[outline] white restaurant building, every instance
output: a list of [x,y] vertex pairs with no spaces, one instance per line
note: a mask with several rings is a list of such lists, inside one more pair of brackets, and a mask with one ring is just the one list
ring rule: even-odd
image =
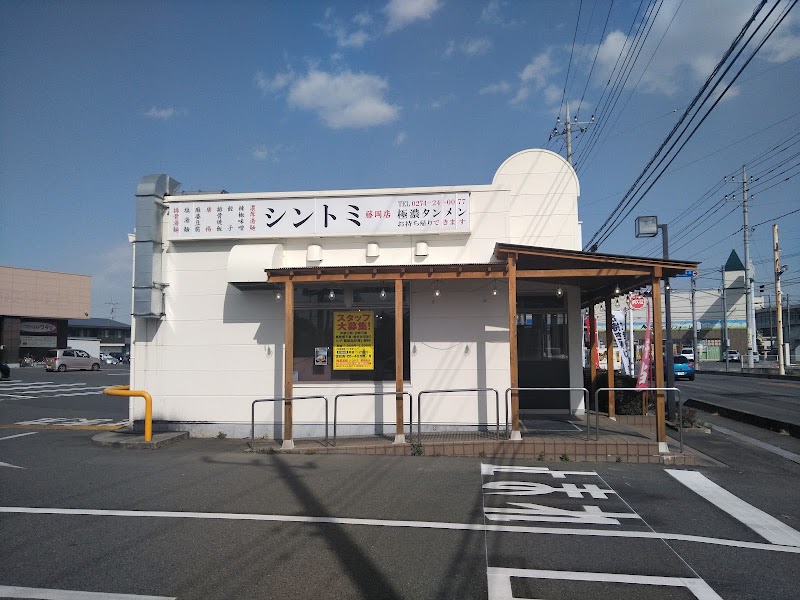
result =
[[[190,431],[194,435],[249,436],[253,400],[290,397],[295,400],[259,403],[255,410],[255,435],[285,440],[323,434],[326,415],[322,395],[330,401],[327,417],[332,422],[335,395],[359,394],[338,399],[336,417],[339,434],[386,434],[403,443],[413,408],[416,421],[418,392],[432,390],[481,390],[428,394],[421,400],[423,430],[505,428],[507,388],[583,388],[583,326],[580,308],[610,301],[612,296],[655,283],[654,294],[659,295],[659,278],[697,267],[694,263],[581,252],[581,225],[578,215],[579,182],[573,170],[560,155],[544,150],[522,150],[500,165],[491,184],[411,188],[249,193],[177,193],[178,183],[167,175],[144,176],[136,190],[137,214],[134,241],[134,312],[131,389],[147,390],[153,397],[154,428]],[[527,412],[581,415],[586,409],[582,392],[511,392],[512,439],[519,438],[519,415]],[[142,421],[144,404],[132,398],[131,419]],[[661,348],[658,326],[654,345]]]

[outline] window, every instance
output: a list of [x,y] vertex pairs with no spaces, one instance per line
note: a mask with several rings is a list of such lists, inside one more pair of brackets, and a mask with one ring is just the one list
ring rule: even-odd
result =
[[[395,381],[394,285],[378,286],[371,284],[348,284],[299,286],[295,289],[294,336],[294,367],[298,381]],[[366,330],[372,327],[373,341],[371,348],[363,348],[367,354],[371,351],[373,357],[371,369],[334,368],[335,333],[338,317],[340,326],[347,317],[357,321],[362,312],[365,318],[372,317],[369,325],[362,321],[362,327]],[[403,378],[408,380],[410,376],[409,311],[407,307],[407,289],[404,288],[403,333]]]
[[518,344],[518,357],[520,361],[551,361],[555,360],[564,361],[568,359],[568,325],[563,299],[546,296],[530,296],[518,298],[517,330]]

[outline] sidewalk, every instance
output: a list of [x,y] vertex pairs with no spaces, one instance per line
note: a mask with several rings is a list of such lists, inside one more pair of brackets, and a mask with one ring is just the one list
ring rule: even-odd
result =
[[[501,432],[499,440],[495,431],[488,432],[426,433],[407,436],[405,444],[393,444],[394,436],[357,436],[353,437],[294,439],[294,450],[282,450],[282,440],[258,439],[251,445],[249,440],[242,440],[243,451],[259,453],[399,455],[449,456],[572,462],[613,462],[682,465],[705,464],[706,457],[686,446],[681,454],[678,439],[669,439],[670,453],[660,453],[655,433],[655,416],[618,416],[617,421],[600,414],[599,433],[595,433],[595,415],[591,420],[591,434],[587,440],[585,418],[571,418],[567,421],[548,419],[523,420],[522,441],[505,440],[505,432]],[[92,437],[92,444],[108,447],[139,449],[156,449],[188,437],[186,432],[153,433],[153,442],[144,442],[142,433],[116,432],[105,432]],[[566,423],[572,427],[557,427]]]

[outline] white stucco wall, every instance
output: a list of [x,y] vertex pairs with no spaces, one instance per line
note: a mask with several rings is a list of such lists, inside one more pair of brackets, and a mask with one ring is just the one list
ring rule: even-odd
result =
[[[291,197],[360,196],[381,195],[465,191],[470,193],[470,233],[276,239],[177,241],[164,243],[162,280],[166,285],[164,319],[134,319],[131,388],[145,389],[154,397],[153,418],[197,434],[249,436],[252,400],[282,396],[284,330],[282,305],[271,291],[240,290],[229,284],[228,259],[235,245],[272,245],[265,254],[281,261],[266,267],[306,267],[308,244],[320,244],[323,256],[320,266],[482,263],[491,261],[496,242],[580,249],[580,232],[577,214],[578,182],[573,171],[560,156],[545,150],[526,150],[511,157],[499,168],[491,185],[338,191],[292,192]],[[508,302],[505,282],[498,282],[498,295],[492,295],[493,282],[481,280],[439,281],[441,296],[434,299],[431,281],[410,282],[410,312],[411,378],[405,390],[413,394],[415,414],[417,395],[421,390],[488,387],[499,389],[501,428],[505,418],[503,391],[509,386]],[[433,426],[495,425],[498,417],[493,393],[466,393],[422,399],[423,422]],[[340,432],[373,430],[394,434],[395,395],[378,398],[341,399],[338,414]],[[394,392],[394,382],[294,383],[294,396],[326,395],[330,400],[329,415],[333,414],[333,398],[337,393]],[[582,386],[580,312],[578,294],[567,288],[572,386]],[[295,437],[321,433],[325,415],[322,400],[299,400],[294,403]],[[282,408],[265,402],[256,407],[257,436],[281,437]],[[167,205],[206,200],[287,197],[286,193],[274,192],[259,194],[166,196]],[[416,242],[426,241],[430,252],[425,258],[413,255]],[[131,418],[143,418],[143,402],[132,399]],[[379,244],[380,256],[368,259],[364,252],[369,242]],[[572,401],[572,411],[582,411],[582,401],[578,394]],[[163,222],[165,240],[169,218],[166,213]]]

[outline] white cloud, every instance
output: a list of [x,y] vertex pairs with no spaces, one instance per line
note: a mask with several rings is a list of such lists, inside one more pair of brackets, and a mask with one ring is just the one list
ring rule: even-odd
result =
[[267,77],[260,71],[255,74],[254,80],[256,85],[264,94],[277,91],[287,87],[294,77],[291,72],[277,74],[272,78]]
[[512,86],[506,81],[500,81],[500,82],[488,85],[484,87],[479,90],[479,94],[483,95],[488,94],[506,94],[511,92]]
[[544,96],[546,103],[551,104],[560,103],[561,97],[562,99],[563,89],[553,84],[547,84],[543,90],[541,90]]
[[430,19],[433,14],[442,6],[439,0],[390,0],[384,9],[388,17],[387,32],[392,32],[403,28],[417,21]]
[[448,44],[444,52],[444,57],[449,58],[458,51],[468,56],[485,55],[492,47],[492,42],[486,38],[468,38],[459,44],[452,40]]
[[371,38],[368,32],[362,29],[358,29],[354,31],[348,31],[342,23],[336,20],[331,20],[327,22],[316,25],[330,36],[335,39],[338,47],[343,48],[362,48]]
[[355,15],[352,19],[354,23],[360,27],[368,27],[373,23],[373,19],[371,15],[367,12],[363,12]]
[[266,145],[262,144],[257,146],[252,149],[252,157],[257,160],[265,160],[270,159],[271,153]]
[[503,13],[504,9],[508,4],[508,2],[497,0],[490,0],[486,7],[482,10],[481,14],[480,21],[487,24],[508,28],[519,26],[521,23],[517,21],[506,18]]
[[550,48],[534,57],[523,69],[520,75],[521,82],[533,82],[537,89],[543,89],[548,82],[547,80],[558,72],[558,68],[553,63]]
[[172,118],[186,113],[186,109],[180,109],[173,107],[158,107],[154,106],[144,113],[144,116],[149,118],[163,120],[168,120]]
[[393,143],[394,146],[397,147],[403,144],[407,139],[407,135],[405,131],[400,131],[396,136]]
[[[628,79],[628,87],[638,84],[638,91],[654,94],[671,95],[690,87],[694,89],[707,78],[753,11],[753,3],[748,0],[706,0],[702,2],[680,2],[676,0],[666,0],[659,12],[640,55],[640,59]],[[758,55],[759,59],[780,63],[800,56],[800,34],[797,29],[797,19],[791,14],[776,31]],[[605,83],[611,75],[620,53],[629,41],[625,34],[619,31],[611,31],[600,45],[593,81]],[[584,55],[593,57],[596,46],[588,50]],[[766,25],[772,25],[779,9]],[[764,9],[756,22],[768,12]],[[646,72],[642,71],[650,60]],[[765,26],[757,38],[765,31]]]
[[288,104],[296,108],[314,111],[326,125],[334,129],[345,128],[360,128],[386,124],[395,121],[399,116],[400,108],[396,105],[390,104],[385,98],[389,83],[384,79],[374,75],[347,71],[333,74],[318,70],[310,70],[306,76],[294,80],[289,89]]
[[440,97],[434,100],[429,104],[430,108],[435,110],[441,108],[446,105],[451,103],[456,99],[456,95],[452,93]]
[[516,105],[520,104],[526,100],[530,95],[530,88],[527,86],[521,86],[518,90],[514,97],[510,101],[511,105]]
[[790,13],[768,41],[765,44],[762,50],[764,59],[776,63],[783,63],[800,57],[800,27],[797,26],[799,22],[796,14]]

